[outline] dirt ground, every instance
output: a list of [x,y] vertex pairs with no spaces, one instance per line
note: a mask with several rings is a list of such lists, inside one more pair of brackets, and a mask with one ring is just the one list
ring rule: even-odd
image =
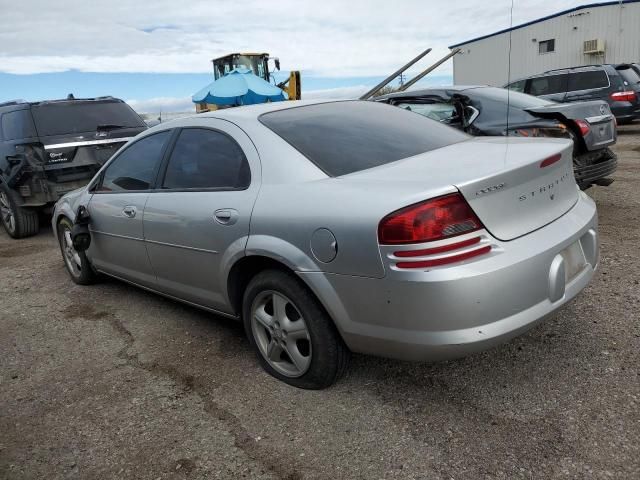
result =
[[90,287],[75,286],[68,278],[50,228],[31,239],[14,241],[0,232],[0,477],[4,479],[132,479],[278,478],[282,479],[393,478],[438,479],[517,478],[640,479],[640,123],[622,128],[616,150],[621,160],[613,186],[588,190],[598,204],[601,229],[601,265],[591,285],[565,309],[532,331],[504,346],[465,359],[435,364],[413,364],[356,355],[347,376],[332,389],[316,392],[293,389],[263,373],[248,346],[240,325],[112,280]]

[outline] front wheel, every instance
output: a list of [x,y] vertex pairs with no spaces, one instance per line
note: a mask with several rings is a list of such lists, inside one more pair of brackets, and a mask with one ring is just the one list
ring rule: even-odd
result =
[[58,239],[65,266],[74,283],[82,285],[87,285],[95,283],[97,279],[97,275],[91,265],[84,252],[79,252],[74,248],[71,234],[73,226],[72,222],[66,218],[62,218],[58,223]]
[[262,367],[273,376],[295,387],[309,389],[323,389],[334,383],[345,372],[350,356],[350,352],[342,340],[332,321],[312,293],[293,275],[277,270],[268,270],[260,273],[251,280],[244,294],[243,305],[243,320],[246,333],[252,346],[256,351]]

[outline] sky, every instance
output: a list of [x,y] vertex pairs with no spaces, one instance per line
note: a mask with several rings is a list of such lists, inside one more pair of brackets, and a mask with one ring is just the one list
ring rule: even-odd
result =
[[[191,95],[213,80],[211,59],[232,52],[252,51],[267,52],[280,59],[282,80],[291,68],[302,72],[302,98],[354,98],[428,47],[434,50],[407,73],[409,78],[446,54],[450,45],[510,27],[511,0],[482,1],[478,0],[385,0],[280,0],[271,2],[256,0],[158,0],[146,2],[123,0],[100,2],[69,0],[0,0],[2,27],[0,31],[0,100],[23,99],[31,101],[65,97],[69,92],[78,97],[110,95],[125,99],[139,112],[192,111]],[[515,25],[590,2],[567,0],[514,0],[513,21]],[[420,84],[451,84],[453,64],[450,60],[427,76]]]

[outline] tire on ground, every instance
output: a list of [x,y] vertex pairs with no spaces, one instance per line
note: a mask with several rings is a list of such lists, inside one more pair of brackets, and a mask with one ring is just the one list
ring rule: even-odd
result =
[[36,210],[18,206],[22,203],[20,197],[15,191],[11,189],[4,183],[0,183],[0,190],[6,197],[13,220],[13,228],[5,219],[4,214],[0,221],[7,232],[10,236],[17,239],[32,236],[38,233],[39,229],[39,216]]
[[71,231],[73,224],[68,218],[64,217],[57,222],[57,229],[59,245],[60,249],[66,269],[74,283],[81,285],[89,285],[95,283],[100,278],[94,270],[90,262],[86,256],[85,252],[76,252],[81,260],[79,271],[76,272],[71,269],[65,257],[65,229]]
[[[291,274],[278,270],[266,270],[257,274],[249,283],[244,293],[242,309],[243,321],[246,334],[262,366],[268,373],[282,381],[298,388],[311,389],[320,389],[328,387],[340,378],[346,370],[350,359],[350,351],[344,343],[333,322],[312,292],[298,279]],[[264,291],[272,291],[284,294],[295,306],[303,317],[309,333],[311,346],[311,362],[307,370],[302,376],[294,378],[283,375],[274,369],[263,356],[260,351],[253,333],[251,322],[251,310],[254,299]]]

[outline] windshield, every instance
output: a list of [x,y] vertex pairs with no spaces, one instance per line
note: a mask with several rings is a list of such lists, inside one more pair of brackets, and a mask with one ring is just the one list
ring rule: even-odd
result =
[[553,101],[506,89],[493,87],[487,87],[485,88],[476,88],[461,92],[464,96],[467,93],[475,98],[480,99],[484,98],[490,100],[500,102],[507,104],[508,100],[511,108],[523,109],[541,107],[556,103]]
[[296,107],[264,114],[259,117],[260,122],[280,136],[330,176],[339,176],[379,166],[463,141],[469,138],[466,134],[424,117],[396,107],[376,102],[360,101],[344,101]]
[[45,136],[94,132],[101,126],[107,127],[111,130],[119,128],[145,127],[144,121],[124,102],[106,101],[90,101],[82,102],[73,102],[48,103],[32,106],[32,113],[37,131],[40,136]]
[[261,55],[253,55],[249,56],[245,55],[233,55],[233,56],[220,59],[214,61],[214,76],[216,80],[234,69],[241,67],[251,70],[253,74],[268,81],[265,58]]

